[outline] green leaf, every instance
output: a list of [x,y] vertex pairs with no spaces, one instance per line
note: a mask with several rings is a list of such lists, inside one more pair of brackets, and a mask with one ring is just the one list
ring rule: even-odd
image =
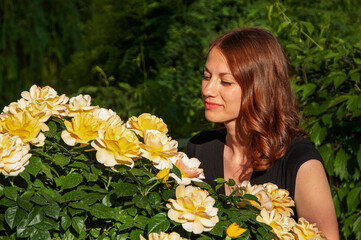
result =
[[310,22],[302,22],[302,23],[306,28],[310,35],[311,33],[312,35],[314,28],[314,27],[312,23]]
[[135,226],[143,230],[145,230],[146,227],[150,219],[144,216],[140,215],[141,216],[137,216],[134,220],[134,222]]
[[19,224],[22,219],[26,216],[26,212],[22,209],[17,206],[16,206],[8,208],[5,212],[5,220],[6,222],[9,226],[12,229]]
[[173,169],[172,167],[171,172],[175,174],[178,178],[182,179],[182,175],[180,170],[174,165],[173,164]]
[[85,197],[87,193],[85,191],[79,190],[74,190],[76,191],[72,191],[68,192],[62,196],[62,200],[65,202],[72,201],[76,201],[80,200]]
[[340,96],[333,98],[332,99],[329,103],[328,106],[328,108],[330,108],[343,102],[348,100],[350,96],[348,95],[340,95]]
[[335,167],[335,171],[336,175],[340,176],[341,180],[345,180],[348,175],[347,166],[347,162],[350,158],[350,155],[346,153],[343,149],[341,149],[337,152],[334,165]]
[[61,218],[61,227],[65,230],[66,230],[70,227],[71,223],[71,218],[67,215],[63,216]]
[[43,221],[33,226],[36,228],[40,230],[59,230],[59,223],[56,221],[46,217],[44,217]]
[[93,205],[92,205],[89,211],[94,217],[102,219],[115,219],[115,220],[119,219],[119,213],[118,213],[113,209],[102,204],[98,203],[97,203]]
[[134,197],[133,201],[138,208],[142,208],[144,209],[148,207],[149,203],[148,197],[146,196],[142,196],[138,195]]
[[325,166],[328,174],[333,175],[334,169],[334,152],[332,148],[331,144],[324,144],[318,148],[318,150],[320,153],[322,157],[325,162]]
[[4,193],[5,197],[6,197],[12,200],[16,201],[18,197],[17,191],[15,187],[5,187],[4,189]]
[[361,95],[350,95],[352,96],[348,99],[347,104],[347,109],[350,111],[355,111],[358,107],[358,105],[361,100]]
[[315,92],[317,86],[313,83],[307,83],[309,84],[300,85],[302,86],[298,89],[301,90],[302,90],[302,100],[305,100],[306,99]]
[[42,162],[41,158],[36,156],[32,156],[29,161],[29,164],[25,167],[26,171],[30,173],[31,174],[36,177],[38,173],[39,173],[42,168]]
[[98,180],[98,175],[96,174],[85,171],[83,171],[81,172],[84,177],[85,177],[88,182],[94,182]]
[[218,222],[213,228],[210,232],[213,236],[214,235],[221,237],[224,235],[224,229],[225,229],[229,226],[227,222],[220,221],[222,222]]
[[321,127],[321,125],[317,122],[312,126],[311,131],[310,137],[312,142],[317,146],[321,145],[325,138],[327,133],[327,129],[325,127]]
[[41,239],[42,240],[46,240],[51,239],[51,235],[50,235],[49,231],[39,230],[35,228],[33,232],[30,235],[30,240],[37,240]]
[[48,216],[54,218],[55,220],[58,219],[58,218],[60,214],[60,209],[59,205],[55,202],[51,202],[49,205],[44,208],[44,213]]
[[217,179],[212,180],[219,184],[223,184],[227,182],[225,179],[221,178],[217,178]]
[[21,238],[25,238],[29,237],[34,230],[35,230],[34,226],[28,227],[27,227],[26,223],[26,219],[25,219],[18,225],[17,230],[17,237]]
[[158,233],[167,231],[170,225],[170,223],[166,214],[167,213],[158,213],[151,218],[148,225],[148,235],[153,232]]
[[282,31],[282,29],[283,29],[288,26],[291,22],[292,21],[285,21],[283,22],[279,25],[277,32],[278,32],[278,33]]
[[65,165],[69,164],[71,158],[63,155],[61,154],[56,154],[53,159],[54,163],[59,166],[62,167],[67,166]]
[[117,196],[118,197],[127,197],[135,195],[138,191],[137,185],[128,183],[113,183],[112,186],[114,187],[115,193]]
[[47,163],[43,163],[42,166],[42,172],[46,174],[45,175],[50,179],[53,179],[53,176],[51,172],[50,167]]
[[348,193],[347,198],[347,207],[349,212],[351,212],[359,207],[360,199],[361,187],[358,187],[353,189]]
[[41,207],[34,207],[29,214],[28,217],[27,225],[30,226],[40,223],[43,219],[44,218],[44,214]]
[[167,201],[172,198],[173,199],[177,198],[176,197],[175,192],[174,190],[165,190],[164,192],[163,190],[162,197],[164,201]]
[[104,204],[106,206],[111,207],[112,205],[110,198],[112,196],[109,194],[105,196],[104,197],[102,200],[102,204]]
[[361,231],[360,232],[361,226],[361,216],[358,216],[358,217],[354,223],[353,224],[352,228],[355,233],[356,233],[357,237],[356,239],[360,239]]
[[90,170],[90,169],[87,164],[86,164],[82,162],[73,162],[73,163],[69,165],[69,167],[76,168],[84,169],[85,170],[89,172]]
[[17,206],[17,203],[16,202],[5,197],[4,197],[0,199],[0,206],[10,207]]
[[48,201],[43,197],[38,195],[36,195],[32,197],[31,200],[33,202],[39,205],[48,205]]
[[28,188],[31,188],[32,184],[31,180],[30,175],[27,171],[24,171],[19,174],[27,183],[28,185]]
[[155,205],[158,204],[162,203],[161,202],[161,195],[160,197],[159,193],[155,192],[151,192],[149,195],[149,202]]
[[55,179],[56,185],[60,187],[64,190],[65,189],[70,189],[75,187],[81,183],[83,179],[82,175],[76,172],[73,172],[65,176],[60,176],[60,177]]
[[85,204],[87,205],[91,205],[98,201],[102,199],[104,195],[99,193],[90,193],[86,194],[84,198],[80,200],[80,202]]
[[130,234],[130,239],[133,240],[139,240],[139,236],[144,233],[142,232],[144,231],[137,229],[133,230],[132,231]]
[[22,199],[21,197],[17,199],[17,202],[19,206],[23,209],[27,211],[30,211],[34,204],[29,201],[30,200]]
[[84,219],[81,218],[77,216],[73,218],[72,217],[71,224],[72,226],[76,232],[80,234],[84,229],[85,225],[84,223]]

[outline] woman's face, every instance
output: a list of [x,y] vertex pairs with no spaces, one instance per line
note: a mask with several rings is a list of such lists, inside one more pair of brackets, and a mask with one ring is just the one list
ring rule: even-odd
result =
[[208,121],[219,123],[224,123],[235,122],[235,121],[239,115],[240,110],[242,93],[240,85],[238,83],[234,78],[230,70],[225,58],[219,49],[213,48],[209,54],[204,69],[204,76],[202,80],[202,97],[205,108],[205,116]]

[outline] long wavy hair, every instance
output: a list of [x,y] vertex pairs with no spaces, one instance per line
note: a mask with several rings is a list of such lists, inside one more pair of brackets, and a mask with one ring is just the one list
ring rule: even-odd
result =
[[240,112],[237,122],[237,132],[242,135],[245,134],[250,141],[253,161],[253,167],[255,171],[265,170],[273,165],[276,159],[281,158],[285,153],[292,139],[298,135],[304,135],[304,131],[299,128],[300,116],[296,99],[290,85],[289,76],[289,61],[277,39],[268,30],[252,27],[254,28],[243,28],[230,31],[220,36],[210,44],[209,52],[214,48],[219,49],[226,59],[230,69],[234,77],[241,87],[242,93]]

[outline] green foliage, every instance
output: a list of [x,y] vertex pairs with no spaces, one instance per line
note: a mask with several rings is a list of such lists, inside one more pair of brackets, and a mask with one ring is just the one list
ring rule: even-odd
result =
[[[177,185],[174,179],[164,183],[156,178],[156,170],[148,159],[140,159],[136,161],[133,169],[123,165],[117,165],[112,169],[103,165],[96,160],[95,151],[91,151],[91,146],[73,147],[66,145],[61,138],[61,133],[65,128],[63,121],[55,117],[51,117],[47,124],[50,128],[44,146],[31,148],[32,156],[24,171],[15,177],[0,175],[0,235],[12,239],[139,239],[140,234],[146,237],[153,232],[166,232],[177,231],[187,238],[188,234],[193,239],[203,238],[212,239],[224,238],[226,229],[232,222],[236,222],[241,226],[250,230],[247,236],[257,239],[272,238],[270,227],[256,221],[256,214],[260,211],[249,204],[240,208],[238,202],[244,202],[243,197],[219,195],[206,183],[197,183],[196,185],[207,190],[216,201],[215,207],[219,208],[218,215],[220,220],[212,231],[197,235],[188,233],[177,223],[168,218],[166,204],[170,198],[175,198],[175,189]],[[179,168],[172,171],[179,175]]]

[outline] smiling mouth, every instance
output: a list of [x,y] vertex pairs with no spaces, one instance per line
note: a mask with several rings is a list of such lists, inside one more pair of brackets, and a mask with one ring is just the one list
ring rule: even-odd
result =
[[220,107],[223,106],[215,103],[213,103],[205,102],[204,104],[206,109],[215,109]]

